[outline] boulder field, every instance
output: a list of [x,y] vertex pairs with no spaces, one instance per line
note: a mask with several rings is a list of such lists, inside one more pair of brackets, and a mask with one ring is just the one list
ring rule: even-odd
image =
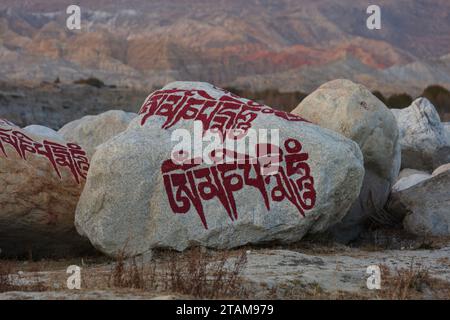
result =
[[180,251],[197,246],[219,249],[230,249],[245,245],[292,244],[312,234],[311,238],[332,236],[335,241],[348,243],[364,233],[371,222],[384,223],[399,222],[398,227],[418,236],[446,237],[450,236],[450,132],[448,124],[441,122],[433,105],[422,97],[403,110],[390,110],[365,87],[347,80],[339,79],[324,84],[302,101],[290,114],[236,95],[211,84],[199,82],[173,82],[150,94],[136,113],[113,110],[79,119],[66,124],[58,131],[39,125],[31,125],[21,128],[7,119],[0,119],[0,257],[37,256],[48,257],[78,255],[96,248],[105,254],[113,257],[145,254],[156,248],[168,248]]

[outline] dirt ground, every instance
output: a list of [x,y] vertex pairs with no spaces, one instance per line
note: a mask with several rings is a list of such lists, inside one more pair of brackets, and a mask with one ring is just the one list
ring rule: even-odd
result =
[[[396,232],[385,230],[370,235],[349,246],[310,240],[289,246],[244,247],[235,250],[217,251],[198,248],[182,253],[166,251],[154,251],[145,256],[129,259],[124,258],[112,259],[100,255],[67,259],[34,261],[26,260],[0,260],[0,299],[197,299],[431,299],[450,299],[450,239],[420,239]],[[368,289],[367,282],[371,275],[367,269],[370,265],[379,269],[380,289]],[[80,266],[80,289],[69,290],[68,283],[73,283],[72,273],[67,273],[69,266]]]

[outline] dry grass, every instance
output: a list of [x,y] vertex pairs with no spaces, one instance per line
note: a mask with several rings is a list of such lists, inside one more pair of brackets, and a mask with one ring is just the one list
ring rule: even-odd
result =
[[144,270],[144,265],[142,264],[138,265],[134,257],[128,262],[123,254],[120,254],[112,271],[110,277],[110,283],[112,283],[112,286],[120,288],[143,289],[145,285]]
[[[156,251],[148,262],[139,257],[128,259],[125,255],[121,255],[114,261],[106,258],[86,259],[52,260],[36,262],[16,261],[0,261],[0,292],[11,291],[66,291],[67,297],[73,293],[88,294],[95,291],[98,299],[124,295],[149,298],[164,296],[172,296],[180,298],[217,299],[338,299],[450,299],[450,287],[448,283],[435,277],[433,269],[429,271],[413,261],[404,268],[396,270],[380,264],[382,285],[381,290],[369,290],[364,287],[356,292],[327,291],[318,283],[305,283],[299,280],[291,283],[255,283],[244,279],[243,272],[247,263],[247,254],[246,249],[218,251],[197,248],[181,253],[163,250]],[[67,273],[66,267],[73,264],[82,266],[82,291],[72,292],[66,288]],[[438,260],[444,269],[450,263],[448,258],[444,257]],[[316,245],[303,245],[311,251],[321,249]],[[331,254],[328,247],[324,247],[324,254]],[[340,252],[345,249],[338,247],[336,251]],[[348,255],[353,251],[343,251]],[[14,281],[18,279],[27,281]]]
[[39,276],[36,272],[33,278],[25,282],[21,282],[20,276],[15,272],[15,267],[13,263],[9,261],[0,261],[0,293],[5,292],[11,291],[15,291],[30,292],[30,291],[37,292],[47,291],[48,289],[44,282],[39,280]]
[[10,290],[12,286],[12,285],[10,277],[11,271],[12,269],[10,264],[2,262],[1,264],[0,262],[0,292],[12,291]]
[[67,277],[66,268],[70,265],[79,265],[82,269],[82,291],[103,291],[149,297],[163,295],[172,295],[203,299],[227,298],[225,299],[246,298],[245,286],[242,282],[241,274],[247,262],[246,250],[224,251],[210,251],[197,248],[183,253],[179,253],[168,251],[157,251],[149,262],[144,262],[142,258],[128,258],[122,254],[114,261],[107,259],[83,260],[33,261],[0,261],[0,292],[19,291],[25,292],[36,291],[66,291],[69,296],[71,291],[67,289],[66,284]]
[[247,262],[247,256],[244,250],[238,257],[231,259],[230,255],[227,251],[220,252],[216,258],[214,258],[204,250],[198,249],[194,249],[183,259],[178,260],[176,256],[170,257],[167,262],[167,266],[164,278],[166,286],[166,290],[192,296],[199,298],[206,298],[211,299],[223,297],[240,297],[245,296],[240,276]]
[[450,288],[449,283],[430,276],[429,270],[419,265],[415,265],[413,260],[412,260],[409,268],[403,268],[398,270],[394,273],[390,272],[388,267],[384,266],[382,268],[382,288],[380,298],[392,300],[399,300],[422,299],[426,298],[431,299],[450,299]]
[[431,276],[429,270],[412,262],[407,268],[403,268],[393,271],[386,265],[380,265],[381,273],[381,290],[369,290],[365,289],[355,292],[334,291],[330,292],[323,289],[319,283],[310,283],[308,284],[297,281],[279,286],[270,288],[266,288],[267,294],[267,298],[273,299],[318,300],[365,300],[369,299],[396,300],[440,299],[445,300],[450,300],[450,286],[448,282]]
[[317,282],[307,284],[299,282],[289,283],[289,286],[279,286],[271,288],[263,298],[273,299],[294,300],[362,300],[373,299],[374,297],[372,293],[367,291],[353,292],[339,291],[341,290],[331,291],[327,291]]
[[179,294],[202,299],[231,298],[246,298],[246,293],[240,276],[247,262],[247,256],[245,251],[241,251],[237,256],[233,256],[229,251],[210,253],[206,250],[196,248],[183,253],[166,252],[163,258],[156,259],[149,263],[138,262],[136,258],[126,259],[125,255],[120,255],[111,271],[109,278],[110,286],[116,288],[137,289],[164,293]]
[[408,299],[414,297],[418,293],[423,292],[424,288],[431,282],[428,270],[421,267],[414,267],[412,263],[410,269],[402,269],[397,271],[397,275],[391,278],[390,281],[392,281],[391,285],[391,289],[387,293],[387,298],[395,300],[403,300]]

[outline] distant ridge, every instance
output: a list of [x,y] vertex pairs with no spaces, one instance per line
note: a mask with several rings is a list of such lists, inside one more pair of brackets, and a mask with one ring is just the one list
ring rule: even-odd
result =
[[109,84],[145,88],[161,86],[172,80],[198,80],[211,82],[221,86],[230,86],[256,90],[272,88],[282,91],[310,91],[326,80],[345,77],[385,92],[405,91],[414,94],[431,83],[450,88],[450,1],[438,0],[427,6],[425,1],[380,1],[382,12],[382,30],[372,31],[365,27],[367,1],[341,1],[321,0],[313,2],[304,0],[228,0],[121,1],[117,0],[78,1],[82,9],[82,31],[72,32],[65,28],[65,7],[73,1],[40,0],[23,2],[3,0],[0,5],[0,81],[52,81],[58,77],[64,82],[94,76]]

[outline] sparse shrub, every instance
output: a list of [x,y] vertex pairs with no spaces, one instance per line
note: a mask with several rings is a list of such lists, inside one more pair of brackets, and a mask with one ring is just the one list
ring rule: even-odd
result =
[[97,88],[101,88],[105,86],[104,82],[99,79],[94,77],[92,77],[85,79],[80,79],[73,82],[76,84],[80,84],[89,85]]
[[143,289],[145,284],[144,281],[144,270],[143,264],[138,265],[134,257],[128,261],[126,261],[126,257],[122,252],[117,259],[111,275],[111,280],[114,287],[124,288]]
[[260,91],[253,91],[241,89],[233,88],[227,88],[227,90],[235,94],[267,105],[279,110],[289,112],[293,110],[307,95],[307,94],[298,91],[292,92],[281,92],[275,89],[268,89]]
[[390,299],[402,300],[414,298],[417,293],[423,292],[425,286],[430,286],[432,282],[428,269],[424,268],[421,266],[415,266],[412,260],[409,269],[403,269],[397,270],[397,274],[391,276],[390,272],[386,272],[383,276],[383,286],[387,286],[384,292],[385,294],[385,298]]
[[436,109],[439,113],[442,121],[450,121],[450,92],[445,88],[441,86],[437,85],[431,85],[426,88],[420,96],[427,98],[434,105]]
[[389,97],[386,102],[386,105],[390,108],[400,109],[408,107],[412,102],[413,100],[411,96],[405,93],[400,93],[402,94],[394,94]]
[[12,274],[12,269],[10,264],[6,262],[0,262],[0,292],[2,292],[11,291],[12,285],[10,277],[11,272]]
[[135,258],[126,260],[125,255],[119,255],[109,277],[110,286],[120,288],[128,288],[159,292],[166,292],[191,296],[193,297],[210,299],[228,297],[242,297],[246,294],[241,282],[240,275],[247,262],[247,257],[245,251],[236,257],[231,257],[230,252],[224,251],[214,256],[197,248],[184,253],[167,252],[161,261],[153,261],[146,264],[137,262]]
[[21,285],[16,283],[18,281],[14,281],[14,277],[15,273],[12,262],[7,261],[0,261],[0,293],[5,292],[12,291],[35,292],[39,292],[48,290],[44,283],[40,281],[38,276],[36,275],[34,279],[28,284]]
[[247,262],[247,256],[245,250],[231,262],[229,253],[225,251],[219,253],[218,257],[214,259],[204,251],[199,248],[195,248],[186,254],[183,260],[176,255],[171,256],[167,262],[166,271],[164,277],[165,289],[169,291],[188,295],[200,298],[206,298],[211,299],[227,297],[241,297],[246,294],[242,286],[240,275],[244,268]]

